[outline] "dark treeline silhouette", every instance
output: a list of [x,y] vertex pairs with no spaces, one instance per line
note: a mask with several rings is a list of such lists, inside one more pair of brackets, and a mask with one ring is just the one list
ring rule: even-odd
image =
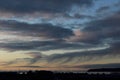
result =
[[120,68],[102,68],[98,69],[91,69],[87,71],[89,72],[120,72]]
[[87,72],[85,73],[76,73],[68,72],[70,73],[66,72],[67,73],[63,72],[58,72],[44,71],[26,71],[28,72],[24,71],[19,71],[21,72],[0,72],[0,80],[111,80],[109,79],[114,80],[120,80],[120,73],[112,73],[108,74],[102,73],[103,74],[95,73],[96,74]]

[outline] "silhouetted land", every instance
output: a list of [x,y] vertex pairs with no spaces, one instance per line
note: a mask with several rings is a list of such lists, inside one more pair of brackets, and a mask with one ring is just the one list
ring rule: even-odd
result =
[[86,73],[88,72],[84,73],[76,73],[68,72],[70,73],[58,72],[44,71],[33,71],[35,72],[31,71],[26,72],[20,71],[22,72],[0,72],[0,80],[120,80],[120,74],[119,72],[115,73],[108,73],[110,74],[101,73],[103,74],[99,73],[101,74],[97,73],[88,73],[90,72]]
[[102,68],[98,69],[91,69],[87,71],[89,72],[120,72],[120,68]]

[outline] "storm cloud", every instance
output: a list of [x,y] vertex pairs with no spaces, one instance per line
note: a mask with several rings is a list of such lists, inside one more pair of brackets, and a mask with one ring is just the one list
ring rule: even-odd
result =
[[27,13],[31,12],[29,13],[40,12],[52,12],[56,13],[59,12],[63,12],[69,10],[73,5],[84,6],[84,5],[89,6],[93,3],[93,0],[50,0],[52,1],[48,0],[33,0],[35,1],[31,0],[14,0],[8,1],[10,0],[3,0],[5,1],[0,1],[0,9],[1,11],[17,13]]
[[73,35],[72,30],[60,27],[61,26],[55,26],[51,24],[43,24],[45,23],[41,24],[32,24],[34,25],[30,24],[32,25],[26,23],[22,23],[14,21],[10,21],[12,20],[8,21],[1,21],[0,23],[1,27],[0,25],[1,30],[6,31],[13,31],[14,33],[14,31],[19,34],[23,35],[34,36],[44,37],[53,38],[61,38],[68,37],[72,35]]
[[84,27],[81,31],[80,29],[78,33],[77,31],[77,36],[72,38],[74,38],[73,42],[74,41],[78,41],[88,43],[98,44],[103,42],[107,39],[113,39],[115,40],[120,38],[119,36],[120,34],[120,22],[119,24],[120,18],[120,13],[119,11],[114,14],[108,17],[101,19],[92,21],[86,24],[85,29]]

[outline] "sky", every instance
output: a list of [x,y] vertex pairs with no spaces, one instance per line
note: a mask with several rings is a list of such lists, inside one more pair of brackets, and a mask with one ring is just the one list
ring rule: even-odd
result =
[[23,70],[41,70],[64,71],[80,71],[97,68],[116,68],[120,67],[120,0],[0,0],[0,71]]

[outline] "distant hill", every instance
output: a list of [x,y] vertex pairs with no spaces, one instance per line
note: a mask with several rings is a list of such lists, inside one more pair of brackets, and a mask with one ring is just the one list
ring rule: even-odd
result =
[[120,68],[100,68],[98,69],[89,69],[88,72],[120,72]]

